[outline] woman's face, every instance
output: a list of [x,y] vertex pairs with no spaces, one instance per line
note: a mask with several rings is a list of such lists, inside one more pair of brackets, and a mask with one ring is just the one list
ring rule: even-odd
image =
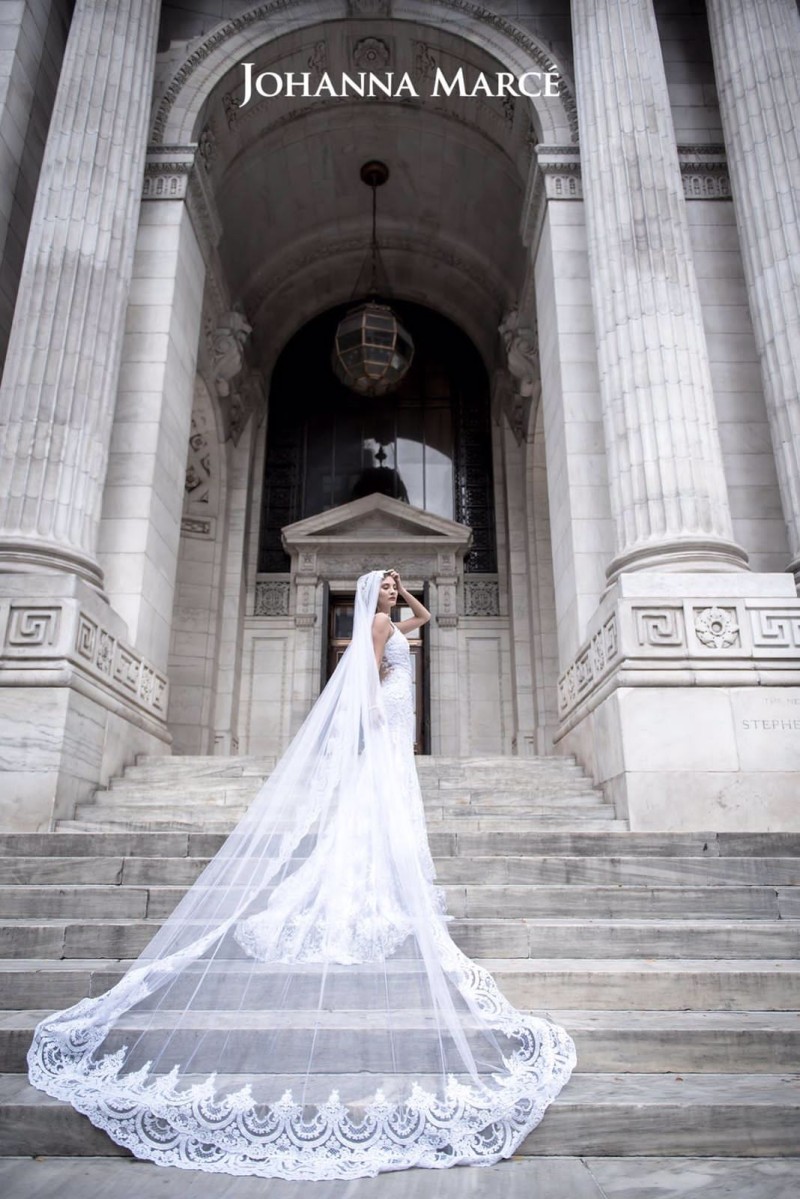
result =
[[378,599],[378,606],[379,610],[388,612],[395,604],[397,600],[397,588],[393,576],[385,576],[381,582]]

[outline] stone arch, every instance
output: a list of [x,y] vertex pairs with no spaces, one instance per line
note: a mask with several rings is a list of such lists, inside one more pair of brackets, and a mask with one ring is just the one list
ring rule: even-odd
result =
[[[222,78],[252,51],[288,33],[349,16],[347,0],[270,0],[224,21],[197,43],[175,72],[156,103],[151,128],[152,145],[184,145],[194,140],[205,100]],[[553,144],[578,141],[577,116],[572,79],[548,48],[504,15],[494,13],[471,0],[429,0],[424,6],[416,0],[394,0],[390,18],[445,30],[491,55],[517,75],[529,70],[558,71],[562,81],[559,97],[530,100],[543,143]]]

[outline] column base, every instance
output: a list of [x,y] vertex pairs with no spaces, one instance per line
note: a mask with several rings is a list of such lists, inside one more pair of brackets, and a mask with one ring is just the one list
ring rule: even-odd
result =
[[166,727],[167,679],[125,643],[125,625],[92,588],[73,575],[4,573],[0,587],[0,830],[43,831],[74,815],[76,804],[87,799],[140,753],[168,753],[171,740]]
[[5,534],[0,537],[0,572],[17,573],[26,575],[42,573],[49,574],[73,574],[102,593],[103,589],[103,575],[99,564],[89,556],[58,543],[23,537],[11,537]]
[[676,572],[685,573],[689,571],[707,573],[748,571],[748,556],[745,550],[735,543],[709,539],[687,537],[637,548],[617,556],[608,567],[606,573],[607,578],[611,584],[625,572],[642,571]]
[[574,754],[634,830],[800,831],[800,600],[789,575],[652,574],[623,575],[603,599],[591,624],[591,636],[559,682],[560,729],[556,739],[561,752]]

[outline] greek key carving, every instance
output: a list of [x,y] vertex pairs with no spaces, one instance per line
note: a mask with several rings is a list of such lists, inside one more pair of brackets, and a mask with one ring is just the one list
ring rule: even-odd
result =
[[751,610],[752,631],[754,647],[774,649],[800,650],[800,611],[795,610],[785,611],[769,611],[761,609]]
[[642,646],[652,646],[657,648],[682,646],[685,641],[682,611],[676,608],[660,609],[633,609],[638,644]]
[[136,694],[138,689],[141,666],[141,659],[135,656],[122,646],[118,644],[114,665],[113,676],[122,686]]
[[58,635],[60,612],[59,608],[45,607],[21,607],[11,605],[6,641],[8,647],[29,647],[50,645],[55,643]]
[[97,625],[81,612],[79,618],[76,639],[76,652],[90,662],[94,660],[97,634]]
[[612,613],[560,678],[558,682],[558,698],[559,714],[563,717],[586,695],[603,676],[612,664],[618,653],[619,642],[616,613]]
[[710,648],[720,649],[729,648],[739,642],[739,627],[734,618],[735,610],[723,609],[717,606],[711,606],[699,612],[695,611],[694,620],[695,633],[699,641],[704,645]]

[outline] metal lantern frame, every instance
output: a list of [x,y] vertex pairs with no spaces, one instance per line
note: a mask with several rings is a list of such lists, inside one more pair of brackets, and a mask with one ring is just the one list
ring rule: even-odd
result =
[[337,326],[332,354],[332,367],[338,379],[350,389],[362,395],[375,397],[385,395],[396,387],[408,371],[414,356],[414,341],[390,306],[381,300],[378,293],[378,273],[380,257],[376,228],[377,210],[377,188],[385,183],[389,176],[389,168],[383,162],[371,161],[363,165],[360,172],[362,181],[372,188],[372,239],[370,252],[371,270],[367,298],[347,312]]

